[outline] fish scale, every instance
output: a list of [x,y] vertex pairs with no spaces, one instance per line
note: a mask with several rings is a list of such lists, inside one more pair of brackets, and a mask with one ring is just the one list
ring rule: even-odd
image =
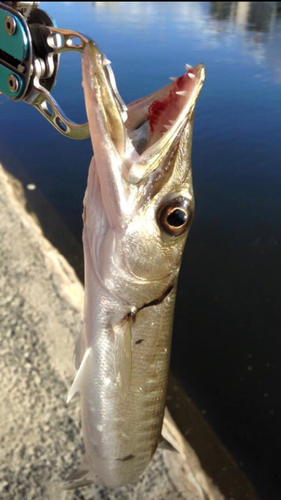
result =
[[[178,274],[186,239],[193,219],[194,205],[190,162],[194,106],[203,83],[205,72],[203,64],[191,69],[182,77],[151,95],[129,105],[125,116],[112,71],[108,71],[103,54],[94,43],[89,43],[83,53],[83,85],[94,155],[90,165],[84,205],[84,219],[83,239],[85,266],[85,294],[84,327],[77,345],[77,373],[69,394],[69,400],[78,389],[81,395],[82,428],[86,452],[85,460],[76,473],[69,478],[67,487],[75,487],[95,481],[114,488],[135,482],[149,464],[160,442],[165,405],[170,355],[173,319]],[[154,131],[147,125],[149,109],[157,109]],[[141,134],[135,133],[138,127],[142,128]],[[171,122],[167,128],[166,121]]]
[[[165,393],[169,362],[169,351],[167,347],[171,341],[171,324],[173,301],[161,305],[162,315],[152,307],[150,312],[141,311],[132,329],[132,342],[147,330],[152,322],[157,323],[157,332],[159,332],[160,344],[157,353],[151,354],[155,340],[155,336],[147,339],[142,344],[133,346],[132,359],[132,380],[130,390],[125,401],[120,398],[116,400],[115,389],[102,383],[97,387],[91,381],[96,380],[114,379],[114,373],[112,369],[112,352],[110,342],[102,342],[103,360],[100,364],[94,358],[89,368],[87,382],[84,387],[81,402],[82,408],[86,407],[84,398],[96,402],[93,407],[98,408],[99,418],[96,413],[87,412],[82,417],[82,425],[86,435],[94,437],[99,452],[94,459],[98,476],[104,482],[105,470],[110,469],[110,479],[106,476],[107,485],[117,487],[137,479],[150,461],[160,437],[165,403]],[[123,462],[119,459],[133,455],[128,468],[129,460]],[[151,379],[157,389],[151,391]],[[128,436],[127,440],[122,439],[122,432]],[[100,354],[97,349],[96,358]],[[100,426],[102,433],[96,428]],[[121,440],[115,437],[121,435]]]

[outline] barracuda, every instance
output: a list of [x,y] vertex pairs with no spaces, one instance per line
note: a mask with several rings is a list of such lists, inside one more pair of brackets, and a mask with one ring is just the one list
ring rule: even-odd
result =
[[85,264],[85,295],[84,328],[76,347],[76,360],[77,374],[68,396],[68,401],[79,389],[81,398],[82,427],[86,453],[84,462],[75,474],[68,478],[68,487],[82,486],[97,480],[107,486],[116,488],[136,481],[148,465],[160,442],[164,412],[177,281],[183,250],[193,217],[194,209],[191,169],[191,153],[194,107],[205,77],[205,69],[201,64],[193,68],[186,66],[186,73],[153,94],[126,106],[118,93],[110,63],[92,41],[86,46],[83,56],[83,85],[94,155],[90,165],[83,215],[84,226],[83,237]]

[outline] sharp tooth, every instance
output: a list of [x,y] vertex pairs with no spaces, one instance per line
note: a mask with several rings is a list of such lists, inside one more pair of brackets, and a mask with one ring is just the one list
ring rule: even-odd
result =
[[103,63],[104,67],[106,65],[112,64],[110,60],[105,57],[103,59]]
[[190,78],[193,79],[195,78],[195,75],[194,74],[189,72],[190,73],[187,73]]
[[178,77],[169,77],[169,79],[173,81],[177,81]]
[[185,67],[188,73],[188,71],[193,67],[191,65],[187,64],[186,63]]
[[173,125],[174,124],[176,120],[169,120],[169,122],[171,125],[172,127]]
[[165,124],[164,127],[166,130],[170,130],[171,127],[170,126]]
[[177,95],[184,96],[188,95],[188,92],[186,91],[177,91],[175,92]]

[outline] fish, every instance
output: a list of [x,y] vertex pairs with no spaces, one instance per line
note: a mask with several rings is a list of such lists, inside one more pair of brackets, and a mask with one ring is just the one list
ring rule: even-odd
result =
[[205,68],[203,64],[192,67],[187,65],[183,76],[172,78],[170,83],[159,90],[128,105],[124,103],[118,91],[111,63],[94,42],[89,42],[84,49],[82,63],[84,96],[94,154],[90,165],[84,202],[83,221],[83,239],[85,270],[84,326],[75,351],[77,373],[68,395],[68,402],[78,390],[80,394],[82,429],[85,447],[85,458],[79,468],[66,481],[66,489],[98,482],[112,489],[136,482],[149,464],[158,446],[170,447],[161,436],[165,405],[171,346],[174,309],[178,276],[184,248],[194,215],[194,197],[192,183],[191,154],[194,108],[205,77]]

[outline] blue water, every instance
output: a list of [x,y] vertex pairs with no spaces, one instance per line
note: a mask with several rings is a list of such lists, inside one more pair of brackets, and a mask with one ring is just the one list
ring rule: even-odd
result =
[[[254,484],[263,499],[280,499],[280,460],[281,438],[280,428],[281,382],[280,356],[281,352],[280,329],[281,171],[281,6],[276,2],[42,2],[41,7],[54,17],[59,27],[77,30],[95,39],[112,62],[119,90],[125,102],[130,102],[166,84],[169,76],[177,76],[183,73],[185,63],[194,64],[204,62],[207,68],[207,77],[196,108],[193,149],[193,172],[196,201],[196,215],[188,242],[180,278],[175,323],[172,362],[172,368],[196,403]],[[77,142],[62,137],[31,107],[22,103],[14,103],[0,96],[0,160],[6,168],[25,182],[34,183],[80,242],[82,202],[91,152],[90,140]],[[54,95],[62,107],[72,119],[83,122],[85,117],[81,80],[80,55],[67,53],[61,57],[60,73]]]

